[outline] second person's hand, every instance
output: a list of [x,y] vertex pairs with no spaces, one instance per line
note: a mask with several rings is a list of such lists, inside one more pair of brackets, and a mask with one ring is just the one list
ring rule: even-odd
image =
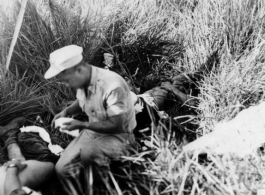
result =
[[67,122],[63,123],[62,130],[66,130],[70,131],[78,129],[82,129],[85,128],[85,123],[87,122],[83,122],[78,120],[74,120]]
[[59,118],[66,117],[67,117],[67,113],[65,109],[59,113],[55,115],[52,121],[51,126],[53,129],[55,126],[55,120]]

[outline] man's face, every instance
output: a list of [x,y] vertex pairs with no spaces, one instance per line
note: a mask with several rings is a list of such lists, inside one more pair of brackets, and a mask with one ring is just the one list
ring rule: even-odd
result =
[[76,68],[71,68],[66,70],[65,70],[56,76],[56,77],[59,81],[60,82],[68,86],[76,89],[81,88],[82,88],[82,84],[83,86],[81,79],[78,75],[78,72],[74,69]]

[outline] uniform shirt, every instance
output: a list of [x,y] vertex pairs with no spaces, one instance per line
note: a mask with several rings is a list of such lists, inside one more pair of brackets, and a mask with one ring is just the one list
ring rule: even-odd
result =
[[76,97],[79,101],[79,105],[84,112],[88,115],[90,122],[98,122],[107,120],[111,117],[116,116],[121,114],[125,114],[126,119],[123,125],[124,132],[132,132],[136,125],[135,113],[133,104],[132,95],[128,86],[124,79],[119,75],[114,72],[92,66],[92,71],[90,84],[87,90],[87,97],[84,90],[85,89],[78,89]]

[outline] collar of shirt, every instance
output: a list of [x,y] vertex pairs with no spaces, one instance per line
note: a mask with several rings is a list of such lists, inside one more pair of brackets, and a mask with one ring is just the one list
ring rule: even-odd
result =
[[96,90],[97,74],[97,68],[92,66],[91,67],[91,78],[88,88],[87,86],[87,90],[88,94],[85,93],[85,89],[84,88],[82,89],[77,89],[77,91],[76,98],[83,102],[85,102],[86,98],[92,94],[95,94]]
[[97,68],[93,66],[91,66],[91,78],[90,83],[88,89],[90,92],[94,94],[96,90],[97,73]]

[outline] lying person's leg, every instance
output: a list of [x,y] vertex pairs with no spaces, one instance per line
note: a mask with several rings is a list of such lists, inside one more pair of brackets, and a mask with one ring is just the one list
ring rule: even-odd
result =
[[[21,161],[27,165],[27,167],[19,173],[17,177],[19,181],[21,186],[26,186],[32,188],[36,190],[45,182],[49,180],[54,173],[54,166],[53,159],[49,158],[47,154],[44,154],[48,157],[44,158],[45,157],[41,158],[44,162],[39,161],[35,160],[29,160],[25,161],[25,157],[24,157],[18,144],[18,137],[19,129],[26,121],[25,117],[20,117],[11,121],[8,125],[0,127],[0,139],[4,142],[6,149],[7,147],[7,152],[9,160],[15,159]],[[4,166],[0,168],[0,171],[2,171],[0,184],[0,188],[2,187],[5,180],[6,167]],[[39,147],[36,148],[35,143],[31,143],[31,147],[39,149]],[[0,191],[0,195],[1,193],[2,188]],[[40,153],[41,156],[41,150]]]
[[[4,185],[3,187],[4,189],[5,195],[9,195],[15,192],[15,191],[19,192],[23,192],[23,190],[25,186],[32,189],[38,190],[39,187],[50,178],[53,172],[54,167],[53,163],[48,162],[28,161],[21,162],[18,160],[13,160],[6,163],[6,166],[1,167],[0,172],[2,169],[2,173],[1,177],[6,177],[3,181]],[[4,192],[0,192],[1,195]],[[1,186],[2,188],[2,183]]]
[[48,181],[53,175],[54,173],[54,163],[50,162],[42,162],[34,160],[28,160],[24,162],[27,166],[23,171],[18,174],[20,175],[18,175],[21,182],[22,186],[26,186],[28,187],[36,190],[43,186],[41,186],[41,185]]
[[[37,190],[44,183],[49,180],[54,173],[54,163],[50,162],[43,162],[32,160],[25,161],[25,159],[21,153],[19,146],[15,143],[13,143],[7,146],[8,154],[9,158],[14,159],[18,159],[24,163],[25,164],[27,164],[27,166],[24,170],[20,172],[16,178],[17,178],[19,182],[19,186],[26,186],[33,189]],[[4,185],[6,178],[6,168],[7,167],[4,166],[0,167],[0,195],[3,195]],[[6,189],[14,189],[14,183],[10,183],[10,185],[7,181],[6,184],[11,186],[5,186]]]
[[[3,142],[7,150],[8,159],[10,160],[14,159],[18,159],[22,161],[25,161],[25,159],[21,152],[21,151],[17,143],[17,134],[19,130],[20,127],[25,123],[26,119],[24,117],[20,117],[11,121],[8,125],[4,126],[0,126],[0,138]],[[0,195],[4,195],[4,192],[5,186],[4,186],[6,178],[6,168],[5,166],[1,166],[0,169]],[[6,189],[10,189],[11,191],[17,186],[13,183],[11,188],[6,187]],[[21,185],[19,181],[19,186]]]
[[[168,104],[169,101],[173,101],[179,100],[182,104],[186,103],[185,104],[192,106],[195,104],[194,100],[192,100],[191,96],[188,95],[179,90],[175,85],[168,83],[162,83],[162,85],[158,87],[156,87],[144,93],[151,95],[150,96],[154,98],[154,102],[156,105],[156,110],[161,111],[165,109],[165,105]],[[170,93],[174,94],[175,98],[169,98],[170,94]]]

